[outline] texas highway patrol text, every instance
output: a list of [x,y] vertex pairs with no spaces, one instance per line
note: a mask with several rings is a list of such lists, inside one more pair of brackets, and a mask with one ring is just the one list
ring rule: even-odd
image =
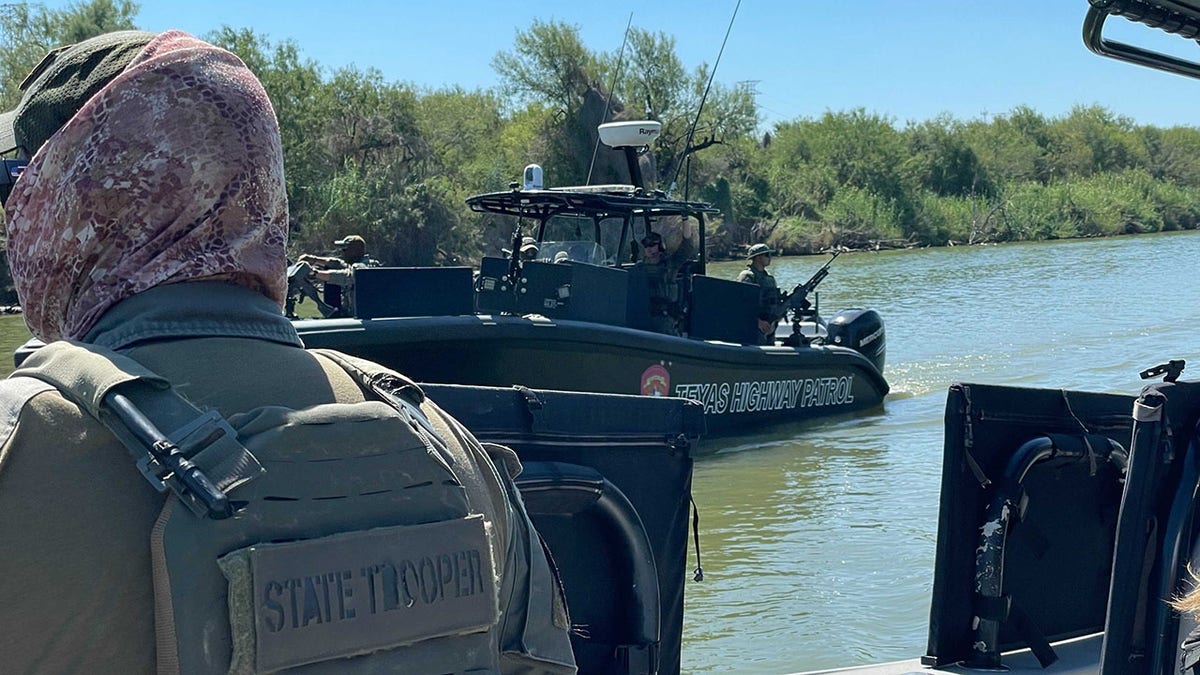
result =
[[706,414],[714,414],[766,411],[850,404],[853,400],[853,375],[837,377],[794,379],[787,380],[676,384],[673,395],[695,400],[704,404]]

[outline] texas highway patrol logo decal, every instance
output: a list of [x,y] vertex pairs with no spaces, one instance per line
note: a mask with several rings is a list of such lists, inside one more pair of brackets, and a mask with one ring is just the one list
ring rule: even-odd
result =
[[664,397],[669,395],[670,389],[670,373],[661,365],[655,364],[648,367],[641,375],[641,394],[645,396],[653,396]]

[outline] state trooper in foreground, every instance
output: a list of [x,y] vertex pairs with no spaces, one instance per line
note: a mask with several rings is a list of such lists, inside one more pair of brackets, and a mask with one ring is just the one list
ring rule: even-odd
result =
[[574,672],[563,595],[512,482],[520,464],[510,450],[483,446],[407,379],[372,363],[327,351],[306,351],[283,313],[288,219],[279,128],[264,89],[239,58],[184,33],[110,33],[51,53],[26,80],[19,108],[0,118],[0,142],[27,165],[4,194],[9,261],[28,327],[47,344],[0,386],[0,654],[4,672],[221,672]]

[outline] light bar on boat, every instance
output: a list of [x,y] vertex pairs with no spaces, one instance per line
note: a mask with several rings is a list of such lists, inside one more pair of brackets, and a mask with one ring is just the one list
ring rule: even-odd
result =
[[543,189],[543,172],[542,167],[537,164],[530,164],[525,167],[523,174],[523,189],[528,190]]

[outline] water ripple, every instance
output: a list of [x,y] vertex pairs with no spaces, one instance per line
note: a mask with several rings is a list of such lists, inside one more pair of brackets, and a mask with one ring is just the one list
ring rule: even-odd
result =
[[[1200,252],[1200,232],[1113,239],[846,255],[839,257],[821,290],[821,312],[828,317],[839,307],[872,306],[884,317],[887,333],[889,395],[882,411],[868,416],[813,423],[720,444],[696,464],[694,491],[701,515],[705,581],[687,585],[683,671],[691,673],[781,673],[913,657],[925,649],[941,473],[942,425],[947,386],[956,381],[1133,393],[1142,387],[1137,371],[1169,359],[1193,356],[1193,327],[1200,322],[1200,284],[1172,284],[1169,294],[1143,294],[1132,285],[1152,264],[1156,279],[1190,279]],[[773,269],[783,288],[807,278],[826,257],[776,259]],[[716,274],[733,278],[741,264],[714,265]]]

